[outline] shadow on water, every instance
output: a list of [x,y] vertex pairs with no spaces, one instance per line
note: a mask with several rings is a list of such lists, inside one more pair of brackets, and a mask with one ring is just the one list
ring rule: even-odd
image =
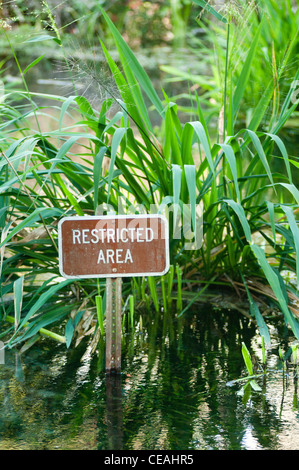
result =
[[244,364],[241,354],[242,341],[251,348],[259,342],[255,327],[248,318],[233,311],[216,310],[204,305],[178,320],[170,314],[143,315],[142,320],[124,334],[122,342],[122,374],[105,376],[104,341],[100,342],[98,354],[91,356],[85,343],[69,350],[45,340],[21,356],[16,351],[7,350],[4,364],[0,366],[0,449],[72,449],[129,450],[276,449],[299,448],[299,428],[296,384],[291,379],[285,385],[285,379],[278,367],[277,355],[270,353],[269,360],[275,373],[267,375],[262,386],[262,392],[252,392],[246,399],[238,394],[241,385],[229,387],[226,383],[244,375]]

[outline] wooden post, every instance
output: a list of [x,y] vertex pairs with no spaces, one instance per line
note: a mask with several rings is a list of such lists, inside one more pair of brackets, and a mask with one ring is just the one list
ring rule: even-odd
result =
[[61,275],[67,279],[98,278],[106,278],[106,372],[121,372],[121,336],[122,286],[122,277],[147,276],[161,276],[167,273],[169,269],[169,229],[167,219],[160,214],[147,214],[143,215],[126,215],[65,217],[58,222],[59,271]]
[[120,373],[121,369],[121,321],[122,299],[122,278],[107,278],[106,281],[106,372],[109,373],[113,372]]

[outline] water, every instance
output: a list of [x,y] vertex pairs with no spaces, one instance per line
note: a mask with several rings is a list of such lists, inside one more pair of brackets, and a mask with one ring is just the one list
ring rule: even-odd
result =
[[100,344],[98,353],[91,355],[85,343],[68,350],[45,339],[20,356],[16,351],[8,350],[5,354],[5,364],[0,366],[0,449],[69,450],[180,450],[299,449],[299,419],[296,384],[293,368],[286,377],[278,365],[277,346],[268,353],[268,372],[263,382],[258,379],[263,391],[240,395],[241,382],[229,387],[226,383],[245,375],[244,364],[241,354],[242,341],[259,356],[260,339],[253,324],[238,312],[213,309],[209,305],[196,308],[181,320],[174,319],[173,315],[159,314],[144,315],[123,337],[122,375],[107,377],[104,371],[104,344]]

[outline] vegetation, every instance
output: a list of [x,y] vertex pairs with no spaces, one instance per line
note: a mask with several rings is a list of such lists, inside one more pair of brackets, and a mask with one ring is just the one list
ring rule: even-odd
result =
[[[205,28],[205,37],[220,38],[217,47],[220,75],[196,77],[192,76],[188,91],[177,97],[168,96],[164,89],[157,90],[137,58],[103,8],[97,3],[97,11],[109,32],[109,49],[104,37],[99,39],[109,71],[98,74],[91,65],[65,59],[65,67],[74,85],[73,93],[69,97],[30,91],[26,77],[45,60],[43,53],[23,67],[11,39],[10,31],[2,28],[23,84],[17,89],[6,84],[2,95],[0,132],[1,152],[0,170],[1,280],[2,321],[14,317],[14,324],[3,332],[6,336],[10,332],[9,346],[22,343],[24,349],[39,339],[39,331],[51,335],[50,325],[61,325],[59,332],[68,347],[75,336],[79,340],[86,334],[92,334],[94,348],[103,329],[105,283],[101,281],[75,281],[61,279],[58,271],[57,224],[60,218],[67,215],[97,214],[101,209],[119,211],[121,207],[136,211],[162,211],[174,207],[178,212],[169,213],[171,266],[170,272],[161,279],[133,279],[124,283],[124,306],[132,323],[133,305],[149,307],[152,298],[155,308],[171,309],[180,316],[212,286],[232,288],[248,300],[248,309],[267,345],[271,339],[261,308],[266,302],[276,305],[295,337],[299,338],[299,311],[297,306],[299,234],[297,220],[299,194],[296,183],[297,156],[291,155],[280,135],[289,120],[297,116],[294,84],[299,80],[299,72],[294,70],[298,41],[298,12],[293,13],[291,0],[284,0],[290,16],[273,1],[264,2],[265,9],[246,7],[243,1],[238,2],[238,8],[245,10],[248,34],[240,52],[233,49],[241,30],[232,12],[218,12],[204,1],[193,1],[198,9],[201,23],[207,17],[214,21],[214,32]],[[65,56],[62,33],[45,1],[52,34],[34,36],[31,40],[41,45],[47,40]],[[96,106],[77,90],[76,72],[101,96],[100,106]],[[293,27],[289,40],[278,35],[273,19],[278,13],[285,22],[289,18]],[[263,60],[266,55],[273,73],[265,78]],[[209,65],[212,59],[209,49],[201,47],[200,52]],[[110,51],[112,39],[117,50],[118,58]],[[177,232],[177,215],[181,222],[179,236]],[[186,231],[184,225],[186,218],[192,222]],[[188,101],[188,106],[179,105],[181,98]],[[190,240],[194,243],[192,249],[185,249]],[[255,102],[249,112],[248,100]]]

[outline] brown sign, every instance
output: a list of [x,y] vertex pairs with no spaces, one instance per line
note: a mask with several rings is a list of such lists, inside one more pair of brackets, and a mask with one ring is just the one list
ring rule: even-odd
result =
[[59,222],[58,229],[59,253],[59,267],[61,275],[67,278],[85,278],[145,276],[163,275],[169,270],[168,222],[163,215],[120,215],[118,216],[100,216],[68,217],[64,218]]

